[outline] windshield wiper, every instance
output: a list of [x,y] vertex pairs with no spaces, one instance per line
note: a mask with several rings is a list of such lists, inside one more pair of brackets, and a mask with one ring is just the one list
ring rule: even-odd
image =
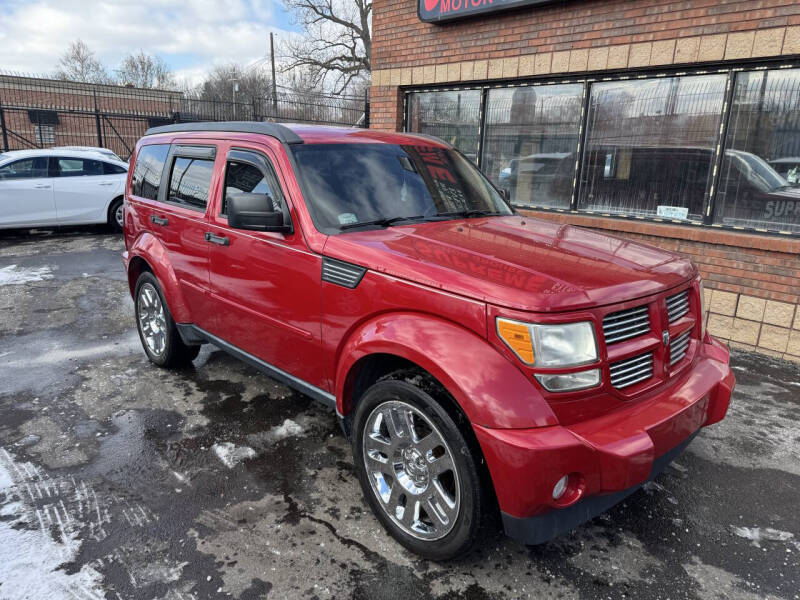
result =
[[468,210],[448,212],[444,213],[438,213],[436,217],[455,217],[474,218],[486,216],[500,216],[506,214],[501,212],[485,209],[472,209]]
[[372,226],[389,227],[395,224],[403,221],[421,219],[425,218],[425,215],[417,215],[415,216],[399,216],[355,223],[344,224],[340,226],[340,230],[344,230],[364,226]]

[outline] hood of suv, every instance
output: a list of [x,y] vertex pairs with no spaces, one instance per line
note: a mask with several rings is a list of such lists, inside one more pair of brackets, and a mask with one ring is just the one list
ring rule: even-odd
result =
[[325,246],[325,254],[333,258],[361,265],[375,271],[509,308],[528,311],[551,312],[584,308],[625,301],[662,291],[680,284],[695,274],[693,264],[679,255],[650,246],[579,228],[526,217],[510,216],[412,224],[368,231],[351,232],[329,237]]

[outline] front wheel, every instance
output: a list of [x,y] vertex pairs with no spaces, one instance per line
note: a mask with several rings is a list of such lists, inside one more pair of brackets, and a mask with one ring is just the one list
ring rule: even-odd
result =
[[185,344],[181,338],[162,293],[157,279],[151,272],[144,272],[139,276],[135,288],[134,299],[137,327],[142,345],[150,361],[161,367],[174,367],[187,365],[199,354],[200,346],[190,346]]
[[426,558],[437,560],[446,560],[467,553],[477,540],[485,509],[484,497],[476,459],[458,425],[447,411],[428,393],[413,383],[417,378],[402,379],[390,377],[371,386],[358,404],[354,420],[353,448],[357,472],[366,498],[377,517],[392,536],[408,549]]

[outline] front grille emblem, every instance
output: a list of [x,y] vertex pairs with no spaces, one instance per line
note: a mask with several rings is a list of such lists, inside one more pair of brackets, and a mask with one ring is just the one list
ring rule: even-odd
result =
[[668,331],[664,330],[662,333],[662,340],[663,344],[665,347],[669,346],[670,340],[670,336]]

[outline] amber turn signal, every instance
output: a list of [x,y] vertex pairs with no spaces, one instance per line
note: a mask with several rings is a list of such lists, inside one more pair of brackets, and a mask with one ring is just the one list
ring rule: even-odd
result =
[[534,358],[533,345],[529,326],[522,323],[501,319],[497,319],[497,329],[499,337],[503,340],[522,361],[530,365],[534,364]]

